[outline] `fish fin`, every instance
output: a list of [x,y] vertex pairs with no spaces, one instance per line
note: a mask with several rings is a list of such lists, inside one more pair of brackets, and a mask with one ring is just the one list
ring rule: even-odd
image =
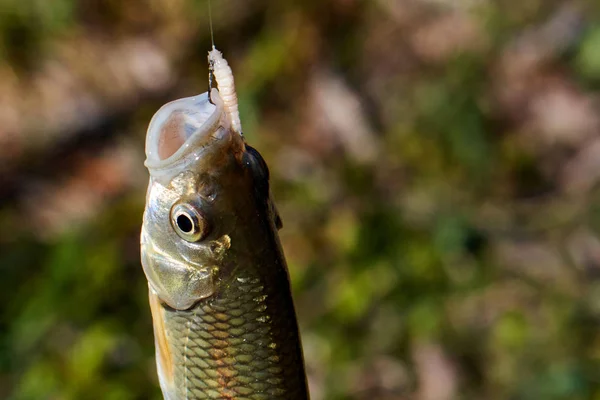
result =
[[257,150],[246,144],[246,162],[252,173],[254,179],[255,191],[257,200],[262,206],[266,207],[266,211],[278,230],[282,228],[283,224],[279,213],[273,201],[270,186],[270,173],[267,165],[263,158]]
[[281,217],[277,208],[275,204],[272,199],[272,196],[270,196],[269,201],[270,209],[272,218],[273,218],[277,230],[279,230],[283,227],[283,223]]
[[164,317],[164,309],[157,295],[152,288],[149,288],[149,300],[153,323],[155,337],[156,359],[158,374],[161,388],[166,398],[168,394],[173,392],[174,388],[174,364],[167,336]]

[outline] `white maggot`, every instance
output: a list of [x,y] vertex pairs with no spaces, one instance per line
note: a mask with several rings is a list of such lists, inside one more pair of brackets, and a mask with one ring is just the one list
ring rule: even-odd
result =
[[209,52],[208,57],[209,64],[216,82],[221,97],[223,101],[224,109],[230,120],[231,124],[232,130],[242,135],[242,130],[238,107],[238,102],[234,82],[233,73],[227,62],[223,57],[222,53],[213,46],[213,49]]

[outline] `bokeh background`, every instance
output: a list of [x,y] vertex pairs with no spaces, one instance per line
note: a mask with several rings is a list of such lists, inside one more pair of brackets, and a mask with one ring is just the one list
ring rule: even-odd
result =
[[[521,0],[337,0],[321,1],[213,0],[214,38],[235,72],[244,130],[249,142],[261,151],[271,168],[273,192],[285,224],[281,233],[293,282],[313,400],[336,399],[600,399],[600,5],[597,1]],[[0,399],[161,399],[155,375],[153,341],[146,282],[139,263],[139,233],[147,180],[143,151],[145,129],[153,113],[166,101],[206,91],[210,37],[207,0],[0,0]]]

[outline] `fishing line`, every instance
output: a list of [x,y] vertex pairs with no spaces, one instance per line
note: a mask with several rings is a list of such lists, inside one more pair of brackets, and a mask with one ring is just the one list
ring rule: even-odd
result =
[[212,49],[215,49],[214,37],[213,26],[212,15],[211,0],[208,0],[208,4],[209,22],[211,39]]
[[[214,73],[214,65],[213,61],[209,58],[209,62],[208,83],[209,103],[213,103],[210,98],[210,94],[213,87]],[[214,38],[213,26],[212,17],[212,13],[211,0],[206,1],[208,5],[209,25],[212,48],[213,50],[215,49]]]

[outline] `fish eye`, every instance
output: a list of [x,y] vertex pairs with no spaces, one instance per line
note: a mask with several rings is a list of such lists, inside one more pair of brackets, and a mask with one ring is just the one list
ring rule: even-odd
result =
[[181,214],[177,216],[176,221],[177,227],[184,233],[189,234],[193,231],[194,221],[187,215]]
[[192,205],[185,203],[180,203],[173,206],[171,210],[171,223],[176,233],[183,239],[190,242],[196,242],[203,239],[208,233],[208,225],[206,220],[200,212]]

